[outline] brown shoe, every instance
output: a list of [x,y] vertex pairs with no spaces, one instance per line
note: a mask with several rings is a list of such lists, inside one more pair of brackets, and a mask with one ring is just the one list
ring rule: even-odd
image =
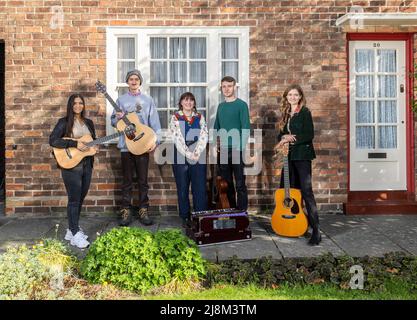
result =
[[139,219],[140,222],[144,225],[148,226],[153,224],[153,222],[151,218],[149,217],[148,213],[148,209],[146,208],[140,208],[138,213]]
[[122,226],[128,226],[132,221],[132,217],[131,210],[128,208],[124,208],[120,210],[119,215],[120,213],[120,218],[119,225]]

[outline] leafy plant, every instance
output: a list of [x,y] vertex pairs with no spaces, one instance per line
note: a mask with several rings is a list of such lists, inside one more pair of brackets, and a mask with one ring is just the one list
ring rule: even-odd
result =
[[196,245],[178,230],[169,230],[159,231],[154,234],[144,229],[123,227],[113,229],[100,237],[93,243],[85,259],[81,265],[81,273],[88,280],[94,283],[111,283],[125,289],[145,292],[152,288],[163,286],[174,280],[198,279],[205,274],[205,263]]
[[56,240],[46,239],[31,247],[25,245],[9,248],[4,254],[0,255],[0,299],[54,299],[58,298],[60,294],[59,289],[54,287],[54,281],[64,281],[65,277],[71,274],[72,268],[76,267],[76,258],[72,257],[62,243]]
[[[396,252],[387,254],[383,258],[371,257],[354,258],[349,256],[341,256],[335,257],[329,253],[313,258],[293,258],[282,260],[274,260],[270,257],[264,257],[256,260],[246,261],[239,260],[235,257],[219,264],[211,264],[208,268],[206,287],[221,283],[237,285],[245,285],[254,284],[266,288],[274,288],[284,285],[290,286],[316,284],[335,285],[342,289],[349,289],[352,276],[350,272],[351,267],[355,265],[362,266],[364,273],[364,290],[370,292],[384,291],[387,281],[404,281],[408,283],[417,283],[417,258]],[[411,289],[416,291],[417,285],[412,285]]]

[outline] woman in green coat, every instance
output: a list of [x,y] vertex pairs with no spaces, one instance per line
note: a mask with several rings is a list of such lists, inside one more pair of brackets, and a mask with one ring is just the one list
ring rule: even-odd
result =
[[[290,182],[291,188],[300,189],[305,203],[308,215],[308,221],[313,230],[311,238],[308,243],[311,245],[318,245],[321,240],[318,213],[315,199],[312,188],[312,168],[311,161],[316,157],[313,144],[314,132],[314,126],[310,110],[306,106],[306,100],[303,91],[299,85],[291,85],[285,90],[282,100],[281,112],[282,118],[279,124],[279,134],[278,138],[279,142],[277,148],[281,147],[285,144],[289,143],[289,155],[288,153]],[[281,172],[281,188],[284,188],[283,171]]]

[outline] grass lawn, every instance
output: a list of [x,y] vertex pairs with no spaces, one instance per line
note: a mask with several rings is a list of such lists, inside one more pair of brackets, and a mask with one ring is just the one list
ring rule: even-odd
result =
[[387,282],[385,291],[379,292],[374,292],[370,293],[362,290],[340,289],[336,286],[329,285],[287,286],[281,286],[275,289],[266,289],[260,288],[254,285],[241,286],[225,285],[217,285],[211,289],[177,295],[159,295],[143,296],[144,299],[159,299],[163,300],[168,299],[173,300],[177,299],[186,300],[246,300],[306,300],[345,300],[356,299],[365,300],[369,299],[374,300],[417,300],[417,291],[410,292],[410,285],[404,282]]

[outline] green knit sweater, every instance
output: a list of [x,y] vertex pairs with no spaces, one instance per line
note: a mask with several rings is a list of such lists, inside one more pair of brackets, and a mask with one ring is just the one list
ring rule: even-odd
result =
[[220,143],[223,148],[232,148],[240,150],[244,150],[250,134],[250,125],[249,112],[247,103],[238,98],[232,102],[223,102],[219,104],[217,111],[214,127],[215,130],[221,130],[217,132],[220,137]]

